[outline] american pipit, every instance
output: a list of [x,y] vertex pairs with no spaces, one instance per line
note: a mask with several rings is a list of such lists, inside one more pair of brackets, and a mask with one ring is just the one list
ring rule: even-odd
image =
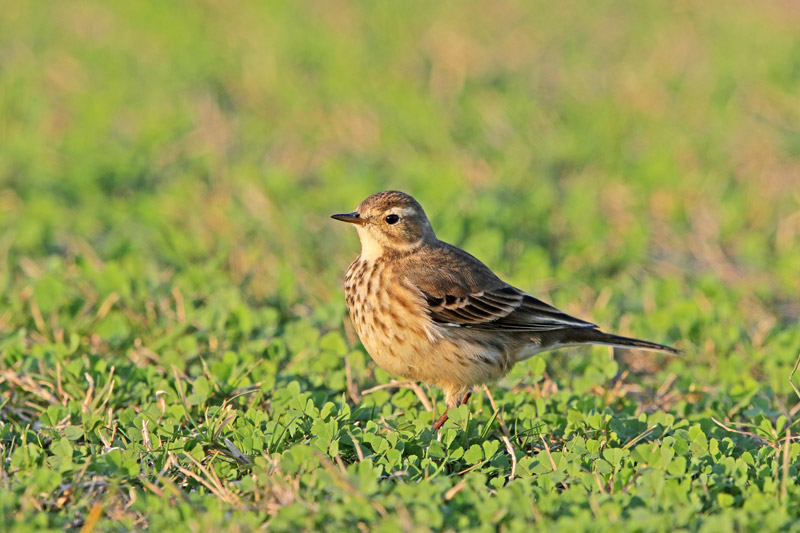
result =
[[[543,351],[569,346],[590,344],[678,353],[676,349],[651,342],[604,333],[596,325],[571,316],[502,281],[486,266],[470,254],[437,238],[420,204],[409,195],[395,190],[368,196],[353,213],[332,215],[334,219],[355,224],[361,243],[361,253],[350,266],[345,277],[346,302],[354,326],[365,348],[378,365],[389,373],[435,385],[444,390],[448,410],[466,401],[473,386],[493,381],[505,375],[513,365]],[[446,410],[433,427],[437,429],[448,419]]]

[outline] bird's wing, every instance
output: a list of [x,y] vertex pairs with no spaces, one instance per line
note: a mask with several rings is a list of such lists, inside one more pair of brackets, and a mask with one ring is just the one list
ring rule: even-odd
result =
[[443,326],[512,331],[544,331],[580,327],[594,328],[596,325],[571,316],[502,281],[477,259],[462,250],[443,243],[443,246],[430,251],[407,274],[411,281],[423,294],[427,301],[431,318]]
[[518,331],[544,331],[578,327],[597,327],[593,324],[573,317],[509,285],[505,285],[492,290],[485,290],[459,297],[449,294],[439,297],[423,292],[427,300],[431,318],[436,322],[445,326]]

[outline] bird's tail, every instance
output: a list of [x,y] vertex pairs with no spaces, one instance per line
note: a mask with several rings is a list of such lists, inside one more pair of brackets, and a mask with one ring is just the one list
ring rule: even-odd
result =
[[564,339],[569,344],[594,344],[625,348],[638,349],[662,352],[678,355],[683,353],[679,350],[672,347],[643,340],[606,333],[594,328],[581,328],[571,330],[571,335]]

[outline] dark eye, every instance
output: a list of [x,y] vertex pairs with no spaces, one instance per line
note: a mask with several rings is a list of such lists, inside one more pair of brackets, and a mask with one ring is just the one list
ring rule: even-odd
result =
[[394,214],[390,214],[386,216],[385,220],[388,224],[393,225],[399,222],[400,218],[398,215]]

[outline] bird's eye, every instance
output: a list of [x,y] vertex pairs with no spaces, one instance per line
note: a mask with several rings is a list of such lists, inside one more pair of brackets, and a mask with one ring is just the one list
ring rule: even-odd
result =
[[387,224],[393,225],[399,222],[400,218],[398,215],[394,214],[390,214],[386,216],[385,220]]

